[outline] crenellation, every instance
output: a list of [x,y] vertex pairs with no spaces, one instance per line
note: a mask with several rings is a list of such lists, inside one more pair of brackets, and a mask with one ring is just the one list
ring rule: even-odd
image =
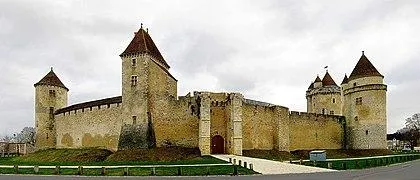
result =
[[[50,148],[74,148],[97,147],[111,150],[179,146],[188,147],[198,147],[202,155],[215,154],[229,154],[242,155],[242,151],[254,149],[288,151],[299,150],[352,148],[357,149],[380,149],[386,147],[386,93],[387,87],[383,82],[383,78],[363,55],[347,80],[343,80],[341,87],[337,85],[327,70],[323,80],[317,77],[306,91],[307,112],[290,111],[287,107],[245,98],[241,93],[194,91],[183,96],[177,96],[177,80],[169,71],[169,66],[162,56],[148,33],[141,28],[121,55],[122,71],[122,96],[113,97],[67,106],[67,88],[52,71],[35,85],[35,108],[36,142],[37,149]],[[370,66],[366,69],[359,64]]]

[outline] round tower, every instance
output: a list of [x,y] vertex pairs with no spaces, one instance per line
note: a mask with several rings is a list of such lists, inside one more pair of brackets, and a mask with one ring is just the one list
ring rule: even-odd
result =
[[314,83],[311,84],[306,92],[307,104],[307,112],[312,113],[320,114],[337,115],[341,115],[341,93],[340,88],[335,82],[327,71],[322,80],[317,76]]
[[67,106],[67,94],[69,89],[66,87],[56,75],[51,67],[51,71],[38,82],[34,84],[35,90],[35,131],[36,129],[35,143],[36,149],[40,149],[51,148],[56,146],[56,137],[54,112],[58,109],[62,108]]
[[346,118],[348,143],[349,148],[354,149],[386,149],[386,125],[387,121],[386,116],[386,95],[387,87],[383,82],[384,76],[380,74],[377,70],[363,53],[349,77],[347,82],[342,86],[344,103],[343,108],[343,114]]

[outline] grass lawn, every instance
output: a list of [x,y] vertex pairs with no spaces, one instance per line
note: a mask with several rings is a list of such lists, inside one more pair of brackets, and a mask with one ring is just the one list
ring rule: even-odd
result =
[[[309,159],[309,152],[312,150],[298,150],[289,152],[272,150],[244,150],[243,152],[244,156],[274,160],[280,161],[297,160],[301,159],[305,160]],[[326,149],[327,158],[330,159],[346,158],[365,157],[380,156],[398,154],[390,150],[377,149],[365,150],[352,150],[332,149]]]
[[[114,153],[107,150],[90,148],[84,149],[54,149],[42,150],[25,156],[0,158],[0,165],[19,166],[25,165],[32,166],[38,165],[39,166],[107,166],[130,165],[182,165],[205,164],[226,164],[227,162],[208,156],[200,156],[199,150],[195,148],[190,148],[173,147],[169,148],[160,148],[150,149],[128,150],[118,151]],[[165,176],[178,175],[180,170],[182,175],[232,175],[234,170],[232,165],[226,166],[198,167],[163,167],[155,168],[155,175],[160,176]],[[152,168],[140,168],[134,167],[129,169],[128,176],[133,176],[152,175]],[[124,175],[124,168],[110,168],[106,170],[106,175],[112,175],[119,176]],[[101,168],[93,169],[84,168],[83,175],[96,176],[101,175]],[[78,174],[78,169],[70,169],[60,168],[60,174],[67,175],[74,175]],[[253,174],[257,173],[253,171],[239,166],[237,166],[238,175]],[[0,168],[0,174],[12,174],[16,173],[14,168]],[[19,174],[34,174],[34,168],[25,169],[19,168]],[[38,174],[49,175],[54,173],[55,169],[40,169]]]

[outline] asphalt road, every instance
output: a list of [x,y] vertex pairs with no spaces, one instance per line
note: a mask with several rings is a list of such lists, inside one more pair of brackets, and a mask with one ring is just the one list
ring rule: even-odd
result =
[[198,179],[226,179],[261,180],[279,179],[283,180],[420,180],[420,160],[410,162],[383,167],[374,168],[362,170],[352,170],[320,173],[300,174],[278,175],[265,175],[243,176],[238,176],[234,177],[228,176],[199,177],[91,177],[69,176],[34,176],[12,175],[0,175],[0,180],[6,180],[10,179],[15,180],[35,180],[40,179],[51,180],[55,179],[64,180],[80,179],[87,180],[98,180],[103,179],[107,180],[128,179]]

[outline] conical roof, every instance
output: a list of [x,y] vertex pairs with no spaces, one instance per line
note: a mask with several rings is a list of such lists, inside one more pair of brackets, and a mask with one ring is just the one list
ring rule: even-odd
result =
[[312,81],[310,85],[308,88],[309,89],[313,89],[314,87],[314,83]]
[[170,67],[166,62],[158,49],[152,39],[146,31],[141,27],[139,31],[135,34],[135,36],[127,47],[124,51],[120,56],[138,53],[147,53],[163,64],[166,68],[170,68]]
[[333,86],[331,85],[337,86],[337,85],[328,72],[329,71],[327,71],[322,80],[322,85],[325,86]]
[[54,86],[61,87],[67,90],[67,91],[69,90],[61,81],[53,71],[52,67],[50,71],[46,76],[45,76],[38,82],[35,84],[34,85],[35,87],[39,85],[49,85]]
[[317,76],[314,82],[316,83],[317,82],[322,82],[318,75]]
[[377,70],[364,54],[364,52],[363,51],[362,55],[359,60],[349,77],[348,79],[349,81],[355,79],[364,77],[377,76],[383,77]]
[[347,84],[348,82],[348,78],[346,74],[345,75],[342,81],[341,86],[343,84]]

